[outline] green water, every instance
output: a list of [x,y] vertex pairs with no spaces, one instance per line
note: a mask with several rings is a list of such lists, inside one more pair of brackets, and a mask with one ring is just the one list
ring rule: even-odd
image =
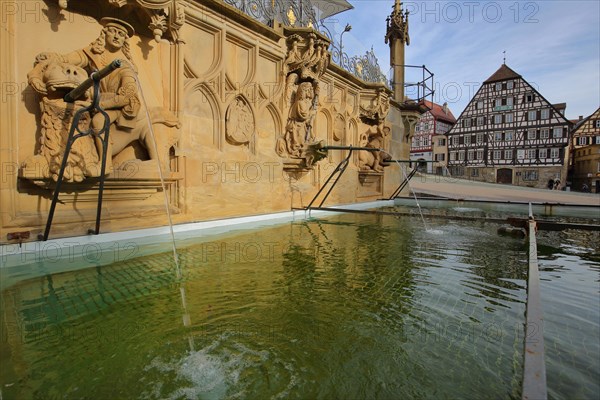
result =
[[[179,249],[182,277],[179,281],[169,252],[80,271],[58,274],[23,282],[2,292],[0,375],[2,399],[213,399],[226,398],[387,399],[418,398],[442,399],[519,398],[522,378],[523,329],[526,293],[527,250],[523,240],[497,236],[497,224],[427,220],[429,231],[424,231],[420,218],[365,215],[342,215],[329,218],[289,223]],[[545,310],[549,393],[555,398],[597,398],[599,391],[599,254],[597,233],[570,241],[555,233],[540,238],[543,300],[551,305]]]

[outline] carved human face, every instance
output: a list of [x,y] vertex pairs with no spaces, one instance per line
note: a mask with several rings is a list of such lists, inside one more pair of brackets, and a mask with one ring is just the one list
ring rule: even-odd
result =
[[105,29],[105,37],[106,45],[109,50],[117,50],[121,48],[124,44],[127,37],[127,31],[114,26],[110,26]]
[[301,100],[308,99],[312,99],[314,96],[313,89],[311,84],[307,82],[305,82],[301,84],[300,91],[301,93],[300,98]]

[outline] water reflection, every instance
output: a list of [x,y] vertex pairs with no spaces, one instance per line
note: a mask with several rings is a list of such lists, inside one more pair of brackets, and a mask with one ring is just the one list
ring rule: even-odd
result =
[[[169,253],[24,282],[2,292],[0,375],[3,398],[84,398],[93,392],[96,398],[376,398],[518,398],[520,391],[526,271],[526,249],[523,240],[497,236],[495,224],[433,221],[429,224],[438,234],[424,230],[419,218],[353,214],[296,222],[194,244],[179,250],[182,278],[177,280]],[[547,320],[558,324],[554,332],[557,348],[565,349],[577,362],[567,368],[568,358],[549,352],[551,371],[569,371],[570,384],[551,388],[558,398],[579,382],[592,391],[594,374],[581,371],[597,365],[590,358],[600,353],[596,347],[587,344],[597,336],[596,314],[584,311],[598,302],[596,248],[588,243],[593,237],[565,236],[541,239],[543,279],[552,284],[553,293],[561,293],[561,301],[550,299]],[[579,347],[569,347],[565,340],[577,325],[577,339],[586,344],[588,356],[581,356]],[[562,327],[563,301],[576,322]],[[588,284],[582,295],[570,295],[583,278]],[[184,306],[187,323],[182,323],[181,289],[186,293]]]

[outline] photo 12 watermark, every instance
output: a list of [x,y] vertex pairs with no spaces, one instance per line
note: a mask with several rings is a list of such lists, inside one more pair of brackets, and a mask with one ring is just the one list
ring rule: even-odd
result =
[[504,20],[511,21],[515,23],[539,23],[538,15],[540,8],[539,3],[530,1],[525,2],[519,1],[465,1],[461,2],[455,1],[409,1],[403,3],[404,10],[408,11],[412,19],[416,18],[423,23],[457,23],[461,22],[474,23],[482,22],[489,23],[498,23]]

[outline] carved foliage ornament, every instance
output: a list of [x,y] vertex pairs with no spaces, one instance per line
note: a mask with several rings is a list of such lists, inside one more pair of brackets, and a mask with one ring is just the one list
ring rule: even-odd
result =
[[[149,16],[150,20],[148,28],[157,42],[159,41],[168,30],[173,38],[178,37],[178,31],[183,25],[185,21],[185,6],[182,1],[176,0],[106,0],[110,6],[121,8],[125,6],[132,6],[141,9]],[[58,4],[61,9],[67,9],[69,2],[75,0],[58,0]]]
[[303,37],[298,34],[291,35],[288,39],[288,53],[284,65],[286,75],[293,73],[297,73],[301,80],[311,79],[318,80],[325,72],[330,62],[331,54],[328,49],[329,44],[326,40],[318,39],[316,33],[310,32]]

